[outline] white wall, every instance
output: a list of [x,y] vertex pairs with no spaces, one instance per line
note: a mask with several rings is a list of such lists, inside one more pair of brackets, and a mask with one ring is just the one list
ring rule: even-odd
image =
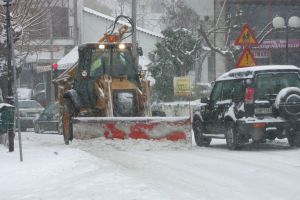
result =
[[[82,17],[81,38],[81,43],[96,42],[99,40],[108,29],[110,27],[114,20],[114,18],[108,16],[104,16],[104,15],[95,11],[93,11],[87,8],[86,7],[83,11]],[[148,30],[142,29],[138,29],[137,32],[137,38],[139,45],[139,46],[143,48],[144,55],[146,55],[147,56],[149,52],[153,51],[155,48],[155,43],[156,43],[161,40],[162,35],[157,33],[154,33]],[[125,40],[131,43],[131,38],[129,38]]]
[[212,20],[214,16],[214,1],[212,0],[185,0],[185,3],[191,8],[202,18],[205,16],[209,16]]

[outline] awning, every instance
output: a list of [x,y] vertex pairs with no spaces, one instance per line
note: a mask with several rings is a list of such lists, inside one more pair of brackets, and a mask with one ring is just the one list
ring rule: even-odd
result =
[[58,66],[58,70],[64,70],[72,66],[77,62],[79,58],[78,51],[78,46],[75,46],[72,50],[61,59],[57,62]]

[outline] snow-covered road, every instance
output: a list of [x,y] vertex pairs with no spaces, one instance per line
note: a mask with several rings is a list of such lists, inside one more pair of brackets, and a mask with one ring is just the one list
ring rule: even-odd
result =
[[20,163],[16,140],[16,151],[8,154],[6,148],[0,145],[0,199],[10,200],[35,199],[49,200],[56,199],[74,200],[79,199],[150,199],[174,200],[189,199],[273,199],[300,199],[300,190],[298,189],[300,181],[300,150],[289,148],[285,140],[258,146],[248,145],[241,151],[228,151],[223,140],[214,140],[210,148],[201,148],[194,145],[189,149],[179,145],[173,145],[167,142],[135,141],[118,141],[114,142],[105,140],[77,141],[68,146],[63,145],[61,136],[55,135],[38,135],[31,133],[23,133],[24,162]]

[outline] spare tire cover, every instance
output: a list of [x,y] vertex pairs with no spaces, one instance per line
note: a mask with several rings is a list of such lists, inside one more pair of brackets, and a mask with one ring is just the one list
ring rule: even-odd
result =
[[282,117],[290,119],[295,119],[300,118],[300,88],[294,87],[289,87],[281,90],[278,94],[275,101],[275,108],[279,110],[279,113]]

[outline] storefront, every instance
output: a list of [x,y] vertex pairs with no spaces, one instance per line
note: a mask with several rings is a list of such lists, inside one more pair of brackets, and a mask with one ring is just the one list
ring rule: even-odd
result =
[[[229,0],[226,7],[227,13],[226,15],[232,26],[234,25],[241,26],[244,24],[248,24],[251,28],[259,43],[259,45],[251,48],[258,65],[273,64],[291,64],[300,67],[300,28],[294,28],[286,27],[289,19],[293,16],[300,17],[300,1],[292,0]],[[285,25],[280,28],[275,28],[272,22],[274,18],[280,16],[285,21]],[[230,35],[226,35],[231,41],[235,41],[241,30],[237,28],[232,31]],[[288,47],[286,44],[288,41]]]
[[[274,40],[270,39],[265,39],[259,46],[252,49],[255,59],[256,57],[257,64],[261,65],[268,64],[288,64],[295,65],[299,67],[300,67],[300,39],[289,39],[288,42],[288,51],[286,48],[286,41],[282,39],[278,39]],[[288,63],[285,61],[288,60]]]

